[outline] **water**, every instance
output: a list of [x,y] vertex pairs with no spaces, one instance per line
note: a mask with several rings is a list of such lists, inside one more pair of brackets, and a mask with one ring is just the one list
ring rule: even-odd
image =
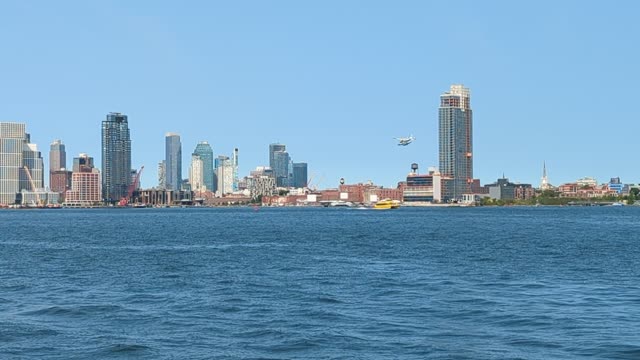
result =
[[639,359],[640,351],[640,207],[573,208],[507,208],[402,208],[394,211],[318,208],[138,209],[48,210],[0,211],[0,358],[87,359],[91,358],[206,359],[298,359],[303,358],[342,359]]

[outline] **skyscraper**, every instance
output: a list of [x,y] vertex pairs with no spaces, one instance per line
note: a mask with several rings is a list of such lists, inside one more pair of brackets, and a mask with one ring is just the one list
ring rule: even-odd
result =
[[443,93],[440,97],[439,120],[439,155],[440,171],[443,178],[443,197],[445,201],[460,200],[463,194],[471,193],[470,186],[473,180],[472,141],[472,111],[470,105],[470,91],[462,85],[451,85],[450,91]]
[[130,134],[127,115],[113,112],[106,115],[106,119],[102,123],[102,195],[104,201],[114,203],[127,195],[129,185],[131,184],[131,145]]
[[50,146],[50,161],[49,168],[50,172],[57,171],[66,168],[66,155],[65,146],[60,139],[56,139]]
[[65,146],[60,139],[56,139],[50,144],[49,163],[49,186],[52,191],[62,193],[71,188],[71,172],[66,169],[66,153]]
[[291,185],[296,188],[303,188],[307,186],[308,177],[307,170],[307,163],[293,163],[293,181]]
[[204,182],[205,187],[209,191],[215,191],[214,178],[214,164],[213,151],[210,145],[207,141],[200,141],[197,145],[193,153],[194,154],[199,156],[203,164],[203,169],[202,167]]
[[166,188],[169,190],[180,190],[182,181],[182,156],[180,135],[176,133],[167,133],[165,138],[166,142],[165,172]]
[[286,150],[286,145],[282,144],[269,144],[269,158],[270,162],[269,165],[273,170],[276,181],[277,186],[282,187],[288,187],[290,184],[290,173],[292,173],[291,160],[289,154]]
[[191,163],[189,171],[189,182],[191,186],[192,191],[201,192],[207,189],[205,184],[204,186],[204,177],[203,168],[204,170],[203,162],[199,155],[195,154],[192,154]]
[[24,190],[33,191],[44,187],[43,176],[43,161],[40,153],[37,149],[36,145],[30,143],[30,136],[25,131],[26,127],[24,123],[16,123],[2,122],[0,125],[0,204],[5,204],[7,205],[16,203],[17,198],[17,194]]
[[215,159],[215,163],[217,183],[216,196],[221,197],[229,193],[233,193],[233,167],[231,159],[227,156],[221,155]]
[[274,169],[275,159],[275,153],[277,152],[281,152],[286,151],[286,145],[282,144],[273,143],[269,145],[269,166],[273,169]]

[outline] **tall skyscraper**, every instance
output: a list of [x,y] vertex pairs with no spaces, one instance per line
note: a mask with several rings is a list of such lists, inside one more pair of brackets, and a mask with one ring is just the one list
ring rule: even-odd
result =
[[102,195],[104,201],[114,203],[127,195],[129,185],[131,184],[131,147],[130,132],[128,126],[128,116],[123,114],[114,112],[107,114],[106,119],[102,123]]
[[167,133],[165,138],[166,142],[165,172],[166,182],[166,188],[169,190],[180,190],[182,181],[182,155],[180,135],[176,133]]
[[308,183],[307,163],[293,163],[293,181],[291,185],[296,188],[302,188],[307,187]]
[[269,158],[270,162],[269,165],[273,170],[276,181],[277,186],[282,187],[287,187],[290,185],[290,181],[289,176],[292,171],[291,163],[291,159],[288,152],[286,150],[286,145],[282,144],[274,144],[269,144]]
[[26,127],[24,123],[16,123],[2,122],[0,125],[0,204],[8,205],[16,203],[17,198],[17,194],[24,190],[33,191],[44,187],[43,174],[43,161],[40,153],[37,149],[36,145],[30,143],[30,136],[25,131]]
[[273,169],[274,169],[275,159],[275,153],[278,152],[282,152],[286,151],[286,145],[282,144],[273,143],[269,145],[269,166]]
[[194,154],[199,156],[203,164],[203,172],[204,184],[208,191],[215,191],[214,178],[214,162],[213,151],[210,145],[207,141],[200,141],[197,145],[193,153]]
[[471,193],[470,186],[473,181],[472,138],[472,111],[470,105],[470,91],[462,85],[451,85],[450,91],[443,93],[440,97],[439,120],[439,155],[440,171],[444,181],[443,198],[447,201],[463,199],[461,195]]
[[66,169],[66,153],[65,146],[60,139],[56,139],[50,144],[49,163],[49,186],[52,191],[64,194],[65,191],[71,189],[71,172]]
[[61,170],[66,168],[66,155],[65,146],[60,139],[56,139],[50,146],[49,163],[49,168],[50,172]]
[[215,160],[215,164],[216,170],[215,170],[217,181],[217,185],[216,196],[220,197],[233,192],[233,167],[232,162],[229,157],[224,155],[219,155]]

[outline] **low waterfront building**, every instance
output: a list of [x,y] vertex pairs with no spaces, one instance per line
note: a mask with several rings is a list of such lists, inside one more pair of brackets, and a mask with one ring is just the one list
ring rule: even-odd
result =
[[616,178],[611,178],[610,182],[607,185],[610,190],[616,191],[617,194],[622,194],[624,186],[621,181],[619,177],[614,177]]
[[531,184],[510,183],[508,178],[503,177],[503,178],[498,179],[495,183],[484,186],[488,189],[489,197],[498,200],[527,200],[535,197],[535,191]]
[[159,206],[157,207],[172,206],[189,205],[193,204],[194,198],[192,191],[178,190],[156,189],[146,189],[140,191],[139,202],[151,206]]
[[31,190],[22,190],[21,195],[21,205],[29,207],[39,207],[51,205],[59,205],[60,199],[60,193],[51,191],[41,188],[42,189]]

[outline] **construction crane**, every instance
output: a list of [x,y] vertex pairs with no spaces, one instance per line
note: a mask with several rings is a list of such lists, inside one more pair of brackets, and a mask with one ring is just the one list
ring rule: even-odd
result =
[[34,191],[36,195],[37,205],[38,207],[42,207],[43,205],[41,202],[41,201],[39,193],[36,188],[35,183],[31,175],[29,168],[26,165],[22,167],[25,171],[27,175],[32,188],[32,191]]
[[120,200],[118,204],[120,206],[127,206],[135,190],[138,188],[139,184],[140,177],[144,168],[142,165],[140,169],[137,173],[135,177],[133,182],[129,185],[127,193],[127,195]]

